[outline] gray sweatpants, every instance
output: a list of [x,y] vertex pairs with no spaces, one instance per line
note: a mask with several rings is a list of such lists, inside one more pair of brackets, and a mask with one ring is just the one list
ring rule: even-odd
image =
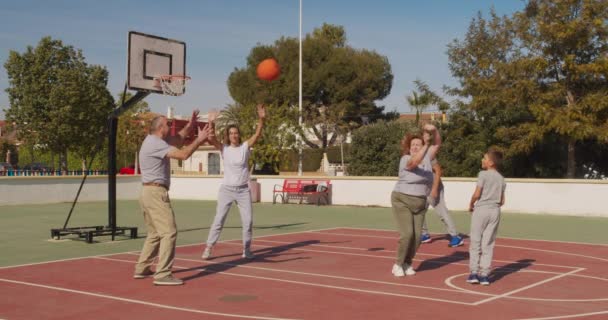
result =
[[[433,199],[430,197],[428,197],[427,203],[434,208],[434,211],[438,216],[446,228],[447,232],[453,237],[458,235],[455,225],[449,213],[449,211],[445,203],[444,190],[442,187],[439,192],[439,199]],[[426,218],[423,223],[422,230],[422,234],[429,234],[426,220]]]
[[218,240],[233,202],[236,201],[238,206],[242,224],[242,231],[243,245],[244,249],[249,249],[251,245],[252,235],[252,201],[250,191],[248,185],[240,186],[229,186],[221,185],[219,190],[216,213],[215,217],[210,229],[207,241],[207,246],[213,246]]
[[490,272],[494,246],[500,219],[500,207],[485,207],[476,207],[472,215],[469,250],[470,260],[470,269],[471,273],[477,273],[483,276],[487,276]]

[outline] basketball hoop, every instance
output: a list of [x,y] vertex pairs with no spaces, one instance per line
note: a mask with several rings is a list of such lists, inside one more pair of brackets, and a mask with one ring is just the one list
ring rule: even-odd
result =
[[179,96],[183,94],[185,90],[185,85],[187,81],[191,79],[190,77],[183,75],[159,75],[154,77],[155,84],[154,86],[159,89],[162,90],[165,95],[175,96]]

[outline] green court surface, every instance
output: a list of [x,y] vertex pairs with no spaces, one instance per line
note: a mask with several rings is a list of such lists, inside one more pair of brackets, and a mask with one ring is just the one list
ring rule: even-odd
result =
[[[125,237],[117,237],[117,241],[110,241],[110,237],[96,237],[93,245],[74,237],[68,237],[63,240],[55,241],[50,239],[50,229],[62,227],[70,208],[69,203],[37,205],[0,206],[0,267],[46,261],[140,250],[146,232],[137,201],[119,201],[117,207],[117,226],[139,226],[139,239],[129,239]],[[338,206],[323,206],[288,204],[254,204],[254,236],[338,227],[356,227],[394,230],[391,208]],[[608,244],[608,218],[537,215],[504,212],[499,230],[499,237]],[[179,200],[173,202],[179,232],[178,245],[202,243],[206,240],[208,229],[215,211],[215,201],[191,201]],[[103,225],[107,223],[107,202],[102,202],[78,203],[68,227]],[[238,211],[234,205],[220,239],[239,239],[241,232]],[[451,212],[460,233],[469,234],[470,215],[465,212]],[[431,232],[440,234],[444,231],[436,215],[430,210],[427,215]]]

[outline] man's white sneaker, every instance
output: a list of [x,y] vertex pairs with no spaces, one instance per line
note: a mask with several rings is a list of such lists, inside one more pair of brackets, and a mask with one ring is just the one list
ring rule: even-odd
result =
[[397,264],[394,264],[392,268],[392,274],[397,277],[401,277],[405,276],[405,273],[402,266]]
[[204,251],[202,255],[202,259],[207,260],[211,257],[212,249],[212,247],[211,246],[207,246]]

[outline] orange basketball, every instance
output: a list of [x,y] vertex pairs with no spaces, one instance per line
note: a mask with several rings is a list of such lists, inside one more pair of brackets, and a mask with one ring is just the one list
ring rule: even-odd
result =
[[268,58],[259,63],[257,67],[257,75],[259,79],[267,81],[272,81],[279,77],[280,73],[280,67],[277,61],[272,58]]

